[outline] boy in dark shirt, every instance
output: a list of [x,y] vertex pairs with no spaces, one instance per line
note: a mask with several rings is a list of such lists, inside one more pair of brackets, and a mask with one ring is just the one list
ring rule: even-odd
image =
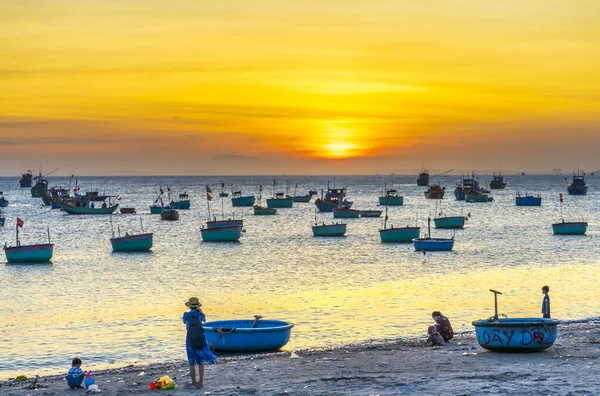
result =
[[545,285],[542,289],[544,296],[542,304],[542,310],[543,318],[551,318],[550,309],[550,299],[548,294],[549,292],[549,287]]
[[83,388],[81,385],[84,379],[84,373],[81,368],[82,361],[78,358],[74,358],[72,362],[72,366],[65,377],[69,386],[73,389],[76,388]]

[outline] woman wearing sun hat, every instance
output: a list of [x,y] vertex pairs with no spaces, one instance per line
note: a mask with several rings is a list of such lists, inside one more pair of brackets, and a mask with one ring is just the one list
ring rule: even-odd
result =
[[204,334],[202,323],[206,321],[206,317],[200,308],[202,305],[197,297],[191,297],[185,304],[191,310],[184,313],[182,318],[187,330],[186,343],[186,348],[192,381],[192,385],[198,387],[203,387],[204,368],[203,363],[213,364],[217,358],[212,352]]

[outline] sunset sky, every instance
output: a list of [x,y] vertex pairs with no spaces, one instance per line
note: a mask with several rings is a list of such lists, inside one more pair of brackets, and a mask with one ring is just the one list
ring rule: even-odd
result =
[[61,174],[101,175],[222,174],[291,174],[416,173],[423,163],[430,169],[548,172],[557,167],[569,172],[578,166],[590,171],[600,169],[600,23],[600,3],[596,0],[485,1],[477,0],[367,0],[160,1],[154,0],[17,0],[0,2],[0,176],[18,176],[25,168],[61,168]]

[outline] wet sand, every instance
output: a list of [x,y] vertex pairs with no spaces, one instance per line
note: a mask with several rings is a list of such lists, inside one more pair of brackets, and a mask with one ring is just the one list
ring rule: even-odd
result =
[[[494,394],[591,395],[600,394],[600,322],[560,324],[555,347],[539,353],[515,354],[503,354],[485,351],[477,345],[472,333],[458,335],[444,347],[427,346],[424,338],[419,340],[397,340],[348,346],[343,348],[328,350],[285,352],[250,356],[222,357],[216,365],[206,366],[204,389],[189,388],[190,379],[188,366],[184,362],[106,370],[95,372],[96,381],[103,394],[126,395],[130,394],[195,395],[311,394],[334,395],[481,395]],[[1,382],[0,393],[15,395],[84,395],[86,390],[70,390],[61,376],[41,377],[38,381],[43,387],[30,391],[31,380],[19,384],[12,380]],[[178,383],[179,389],[167,391],[151,391],[148,384],[154,379],[167,374]]]

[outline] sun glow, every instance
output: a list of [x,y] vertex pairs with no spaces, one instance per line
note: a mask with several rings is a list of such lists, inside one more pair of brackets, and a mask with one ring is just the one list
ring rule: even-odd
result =
[[359,147],[355,144],[343,141],[338,141],[340,142],[335,142],[325,145],[324,148],[326,152],[327,157],[339,159],[340,158],[346,158],[354,156],[354,154]]

